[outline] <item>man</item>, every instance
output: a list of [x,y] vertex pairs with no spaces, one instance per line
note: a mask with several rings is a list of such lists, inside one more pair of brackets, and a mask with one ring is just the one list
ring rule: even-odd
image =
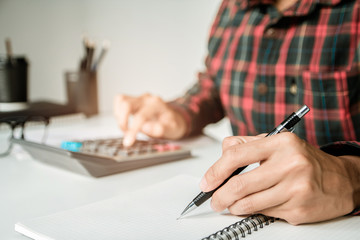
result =
[[[199,186],[205,192],[217,188],[236,168],[260,161],[261,166],[247,173],[232,177],[226,184],[214,193],[211,204],[214,210],[221,211],[227,208],[234,214],[244,214],[259,213],[284,219],[294,225],[304,223],[323,221],[351,213],[359,214],[357,209],[360,205],[360,0],[223,0],[210,32],[206,70],[199,74],[199,80],[183,97],[168,103],[157,97],[147,94],[139,97],[117,96],[115,100],[115,113],[120,127],[125,133],[124,144],[130,145],[134,142],[136,133],[140,131],[152,137],[177,139],[200,133],[202,128],[207,124],[215,122],[226,116],[230,119],[234,136],[224,140],[222,157],[206,172]],[[258,134],[268,132],[304,103],[312,109],[298,125],[294,133],[283,133],[266,138]],[[134,123],[129,128],[128,121],[129,115],[134,115]]]

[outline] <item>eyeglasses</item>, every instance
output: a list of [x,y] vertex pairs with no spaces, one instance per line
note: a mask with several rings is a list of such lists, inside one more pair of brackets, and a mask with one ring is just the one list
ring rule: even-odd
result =
[[12,117],[0,118],[0,157],[6,156],[11,152],[12,148],[12,143],[9,139],[14,138],[28,140],[45,142],[47,135],[47,128],[50,122],[48,117],[36,116],[30,116],[32,117],[27,116]]

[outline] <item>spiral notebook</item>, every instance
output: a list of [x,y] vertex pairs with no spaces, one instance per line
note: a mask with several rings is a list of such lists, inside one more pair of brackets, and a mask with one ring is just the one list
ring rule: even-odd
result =
[[274,218],[259,214],[254,214],[237,222],[226,227],[212,234],[207,237],[205,237],[201,240],[217,240],[230,239],[228,240],[244,238],[249,234],[254,233],[252,232],[257,231],[267,225],[274,222],[276,219]]
[[199,178],[181,175],[144,189],[73,209],[45,216],[18,222],[15,226],[16,231],[30,238],[37,240],[100,240],[124,239],[128,240],[149,239],[169,239],[173,240],[182,239],[241,239],[245,237],[249,239],[327,239],[360,239],[360,217],[346,217],[323,223],[297,226],[292,226],[283,221],[260,215],[255,215],[245,218],[234,216],[226,212],[220,213],[213,212],[208,203],[203,205],[180,220],[176,220],[185,205],[198,191]]

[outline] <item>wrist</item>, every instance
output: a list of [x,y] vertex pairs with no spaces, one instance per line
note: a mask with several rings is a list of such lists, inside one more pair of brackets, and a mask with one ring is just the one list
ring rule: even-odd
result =
[[177,132],[178,134],[176,138],[179,139],[184,138],[186,135],[187,129],[187,125],[185,119],[181,114],[176,111],[174,113],[176,117]]
[[360,206],[360,157],[358,156],[345,155],[343,156],[339,156],[339,157],[342,161],[346,170],[348,177],[352,186],[353,191],[352,198],[353,205],[353,209],[358,209]]
[[167,104],[169,108],[173,111],[175,118],[176,124],[178,129],[177,133],[178,131],[177,139],[179,139],[184,138],[189,136],[191,122],[189,113],[181,106],[175,102],[174,101],[172,102],[168,102]]

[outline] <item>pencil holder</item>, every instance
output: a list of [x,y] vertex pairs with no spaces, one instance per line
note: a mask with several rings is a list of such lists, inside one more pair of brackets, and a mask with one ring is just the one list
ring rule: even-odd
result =
[[79,71],[77,72],[66,72],[65,75],[67,94],[68,103],[69,107],[73,108],[76,112],[80,112],[85,114],[86,116],[90,116],[98,114],[98,97],[97,76],[97,72],[93,71]]
[[12,111],[21,109],[26,108],[27,104],[28,96],[28,63],[25,57],[14,57],[10,59],[4,57],[0,57],[0,111]]

